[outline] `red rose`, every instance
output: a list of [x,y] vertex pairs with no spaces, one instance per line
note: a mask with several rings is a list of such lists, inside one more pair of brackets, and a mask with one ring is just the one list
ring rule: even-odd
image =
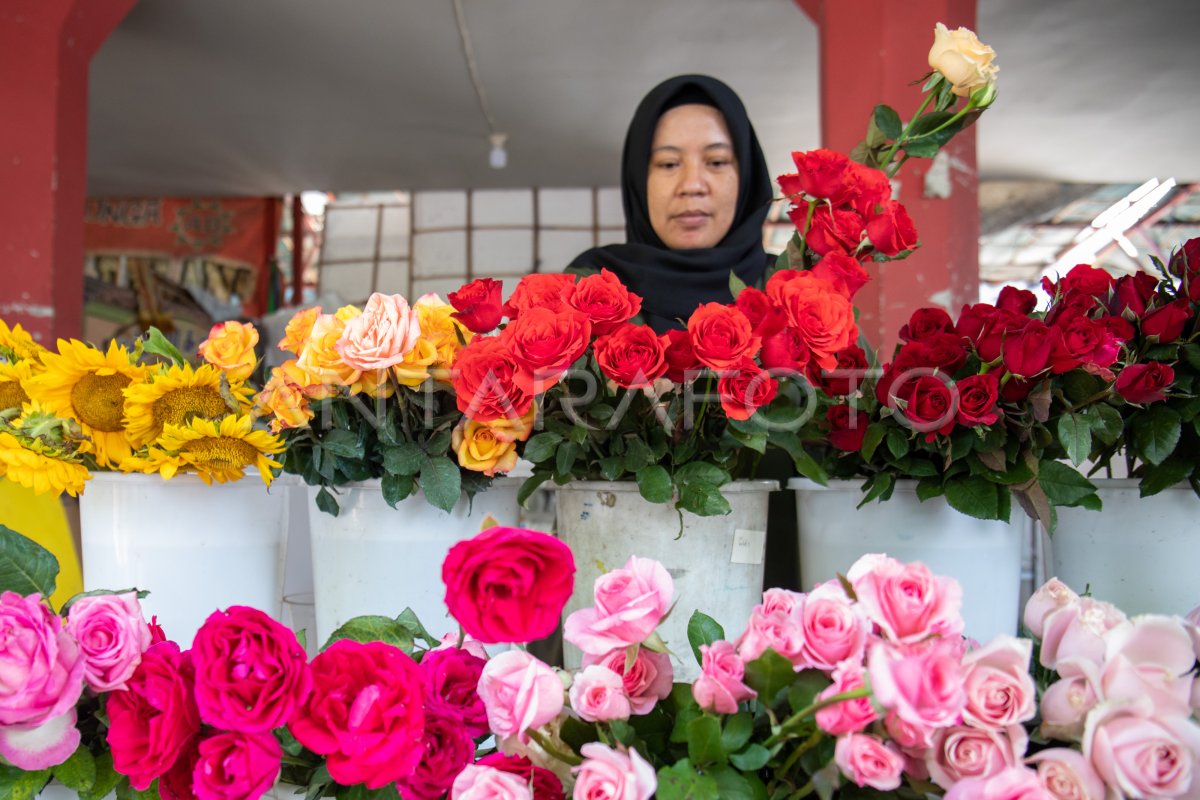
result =
[[769,404],[776,396],[778,383],[768,372],[762,369],[751,359],[745,359],[736,368],[722,370],[718,385],[722,408],[730,419],[741,420],[748,420],[759,407]]
[[304,703],[311,688],[311,679],[305,650],[299,643],[294,632],[257,609],[233,605],[229,609],[212,613],[196,634],[191,652],[195,673],[195,695],[201,720],[223,730],[250,733],[266,733],[286,723],[300,704]]
[[1053,298],[1063,295],[1076,293],[1095,298],[1106,297],[1114,282],[1113,277],[1105,271],[1086,264],[1078,264],[1056,283],[1052,281],[1047,277],[1042,277],[1042,288]]
[[1110,310],[1113,315],[1121,315],[1128,311],[1136,317],[1141,317],[1145,312],[1147,306],[1154,294],[1158,284],[1157,279],[1148,273],[1140,271],[1134,274],[1123,276],[1117,280],[1115,284],[1113,297],[1110,303]]
[[881,206],[887,203],[891,198],[891,182],[883,171],[860,164],[856,162],[851,162],[850,167],[857,180],[858,186],[858,196],[851,201],[853,208],[866,218],[873,216]]
[[1004,401],[1012,403],[1024,402],[1041,381],[1024,379],[1010,373],[1004,369],[998,378],[1002,381],[1001,397]]
[[514,355],[499,337],[476,337],[460,352],[455,360],[451,373],[458,409],[473,421],[486,422],[504,418],[516,420],[525,416],[532,407],[533,397],[520,387],[516,379],[517,368]]
[[[811,226],[808,231],[805,240],[810,249],[822,256],[831,252],[854,253],[863,237],[865,226],[862,217],[853,211],[819,206],[813,214]],[[804,214],[808,214],[806,209],[800,209]]]
[[830,444],[837,449],[848,452],[856,452],[860,450],[870,421],[868,414],[861,410],[852,410],[850,406],[845,404],[833,405],[827,410],[826,417],[831,429],[828,436]]
[[1047,310],[1044,320],[1047,324],[1057,324],[1060,318],[1074,316],[1093,316],[1097,310],[1107,314],[1107,304],[1091,296],[1077,292],[1072,292],[1058,297]]
[[641,309],[642,299],[627,289],[615,274],[603,268],[600,273],[587,276],[574,285],[570,285],[564,294],[567,304],[586,315],[590,321],[595,335],[605,335],[638,314]]
[[454,545],[443,562],[442,577],[446,587],[445,601],[451,614],[471,637],[485,643],[508,642],[528,642],[548,636],[554,631],[573,587],[575,566],[570,548],[555,537],[535,531],[517,528],[495,527]]
[[973,427],[979,425],[991,425],[999,419],[1002,413],[997,406],[999,395],[999,381],[995,373],[986,373],[967,377],[957,382],[959,396],[957,414],[957,423],[965,427]]
[[1055,323],[1061,334],[1054,339],[1050,363],[1052,371],[1056,374],[1062,374],[1081,365],[1086,365],[1100,369],[1107,368],[1116,361],[1120,348],[1120,343],[1104,323],[1079,314],[1068,317],[1060,317]]
[[760,360],[763,367],[770,370],[801,372],[809,365],[811,353],[802,335],[797,329],[788,326],[764,339],[760,354]]
[[697,308],[688,320],[687,328],[696,357],[703,364],[715,370],[723,370],[739,364],[743,358],[752,358],[757,354],[762,340],[754,334],[750,322],[739,309],[717,303],[707,303]]
[[739,294],[735,301],[735,305],[749,320],[755,333],[763,337],[776,333],[786,325],[786,318],[781,309],[775,306],[765,292],[753,287],[746,287]]
[[181,653],[175,642],[162,642],[151,646],[143,653],[141,662],[128,683],[126,691],[109,693],[106,707],[109,720],[107,741],[113,753],[113,764],[116,771],[129,777],[133,788],[143,792],[158,777],[168,770],[199,732],[201,723],[193,692],[194,672],[190,653]]
[[789,196],[797,194],[797,189],[812,198],[826,199],[834,206],[841,205],[857,195],[859,190],[857,174],[850,160],[845,154],[825,149],[818,149],[807,152],[793,152],[792,157],[798,171],[793,180],[783,181],[785,176],[780,179],[781,186]]
[[297,740],[315,753],[326,756],[326,765],[333,780],[346,787],[363,782],[368,789],[377,789],[409,776],[425,753],[422,739],[424,732],[423,682],[418,666],[407,654],[391,644],[376,641],[365,643],[344,639],[334,642],[312,660],[313,694],[287,727]]
[[767,291],[772,300],[785,310],[790,327],[794,327],[811,352],[811,359],[822,368],[833,368],[837,366],[836,353],[858,340],[858,331],[851,302],[832,285],[809,272],[800,272],[785,280],[768,282]]
[[626,323],[609,335],[601,337],[595,342],[595,357],[601,372],[618,385],[625,388],[641,388],[650,386],[654,380],[664,375],[667,369],[667,363],[665,358],[666,340],[647,326]]
[[516,319],[523,312],[534,307],[546,308],[556,312],[564,310],[566,306],[565,296],[576,281],[576,276],[572,274],[558,273],[543,274],[535,273],[522,278],[504,306],[504,313],[511,319]]
[[667,366],[665,377],[676,383],[686,383],[694,380],[702,370],[702,366],[695,355],[690,336],[685,330],[670,329],[664,334],[665,350],[664,356]]
[[249,734],[238,732],[223,732],[206,738],[199,743],[197,760],[194,766],[192,787],[197,800],[240,800],[260,797],[273,787],[281,768],[282,750],[277,739],[270,733]]
[[911,424],[912,429],[926,434],[925,439],[928,443],[933,441],[936,434],[948,435],[954,428],[956,420],[956,406],[954,394],[944,381],[937,376],[927,375],[908,382],[897,391],[898,396],[905,401],[903,408],[903,415]]
[[438,707],[426,708],[425,730],[422,742],[424,753],[411,775],[398,782],[399,795],[406,800],[436,800],[446,795],[456,777],[464,767],[474,761],[475,742],[460,720]]
[[1033,292],[1012,286],[1004,286],[1000,292],[996,304],[997,308],[1009,311],[1022,315],[1027,315],[1035,309],[1037,304],[1037,299]]
[[954,324],[946,310],[936,307],[919,308],[912,314],[908,323],[901,328],[898,336],[905,341],[917,341],[926,339],[935,334],[953,334],[955,330]]
[[964,365],[968,354],[965,341],[955,333],[934,333],[923,339],[907,343],[902,348],[905,360],[915,366],[936,368],[947,375],[953,375]]
[[1135,364],[1127,366],[1119,373],[1115,383],[1115,389],[1127,402],[1138,404],[1147,404],[1164,399],[1166,390],[1174,381],[1174,372],[1171,366],[1157,362],[1149,362],[1144,364]]
[[554,384],[586,350],[592,335],[591,323],[586,315],[570,308],[555,312],[543,307],[533,307],[526,310],[506,327],[499,337],[511,354],[517,368],[514,379],[521,391],[529,395],[538,395]]
[[881,212],[868,218],[866,225],[867,236],[876,250],[888,256],[893,256],[916,247],[918,240],[917,232],[913,223],[903,205],[894,200],[889,200],[883,207]]
[[849,396],[858,390],[864,381],[869,364],[864,350],[857,345],[852,345],[836,353],[837,366],[830,370],[815,368],[809,370],[809,381],[832,397]]
[[817,277],[827,281],[848,298],[852,299],[857,293],[870,279],[867,272],[856,259],[843,253],[835,252],[830,252],[823,257],[811,271]]
[[477,692],[479,678],[486,663],[484,659],[457,647],[439,647],[425,653],[419,664],[425,683],[426,707],[439,706],[460,719],[472,737],[486,734],[489,730],[485,707]]
[[1141,330],[1144,335],[1159,343],[1168,343],[1176,341],[1182,335],[1185,324],[1190,318],[1190,302],[1186,299],[1180,299],[1159,308],[1142,317],[1140,323]]
[[1182,245],[1180,249],[1172,254],[1169,263],[1169,272],[1179,278],[1186,289],[1187,296],[1194,302],[1200,301],[1200,260],[1200,237],[1189,240]]
[[983,362],[992,362],[1000,357],[1002,344],[1009,333],[1023,328],[1029,322],[1028,318],[1010,311],[995,308],[989,304],[981,303],[964,307],[955,326],[956,332],[970,341],[979,357]]
[[491,278],[475,279],[456,291],[448,293],[447,298],[456,311],[450,315],[474,333],[486,333],[495,329],[503,317],[502,282]]
[[1050,355],[1057,339],[1060,335],[1057,329],[1049,327],[1039,320],[1031,320],[1020,332],[1010,332],[1004,341],[1002,349],[1004,364],[1008,370],[1016,375],[1027,378],[1035,376],[1048,366]]
[[488,766],[521,777],[525,783],[531,785],[533,800],[564,800],[565,796],[560,779],[549,769],[536,766],[525,756],[509,755],[497,752],[480,759],[477,763],[481,766]]

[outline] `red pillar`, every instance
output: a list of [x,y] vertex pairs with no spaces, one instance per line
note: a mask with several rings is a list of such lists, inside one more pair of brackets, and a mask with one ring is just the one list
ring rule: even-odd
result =
[[84,251],[83,244],[86,173],[88,67],[93,54],[137,0],[6,0],[0,6],[0,104],[5,120],[0,126],[0,276],[0,318],[11,324],[19,323],[42,341],[52,344],[55,337],[80,336],[82,329]]
[[[920,86],[909,85],[930,70],[927,59],[935,23],[942,22],[952,29],[961,26],[976,30],[976,0],[795,0],[819,27],[822,146],[846,153],[865,137],[869,117],[878,102],[893,106],[905,121],[916,111],[921,99]],[[956,317],[963,304],[977,300],[979,281],[978,253],[979,219],[974,128],[969,128],[953,140],[940,157],[949,169],[928,175],[932,162],[926,159],[911,159],[899,172],[898,196],[916,225],[922,247],[906,260],[869,267],[873,279],[855,298],[860,310],[860,326],[874,347],[882,345],[884,360],[889,360],[900,328],[918,306],[940,305]]]

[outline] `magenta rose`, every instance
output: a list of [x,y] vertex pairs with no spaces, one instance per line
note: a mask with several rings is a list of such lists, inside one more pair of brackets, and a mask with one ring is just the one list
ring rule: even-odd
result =
[[142,653],[151,645],[151,632],[144,619],[136,591],[120,594],[81,597],[70,605],[66,626],[67,632],[77,641],[84,660],[84,678],[89,688],[98,693],[122,689],[140,662]]
[[211,614],[196,634],[191,652],[196,676],[196,700],[203,721],[220,729],[250,733],[265,733],[287,723],[306,699],[311,688],[311,676],[306,653],[291,630],[259,610],[242,606],[234,606]]
[[251,733],[232,732],[216,734],[199,742],[199,757],[194,766],[192,788],[198,800],[255,800],[272,788],[280,771],[282,750],[275,736],[270,733]]
[[196,764],[200,757],[198,738],[194,738],[192,742],[178,757],[173,765],[159,777],[158,787],[161,800],[196,800],[196,795],[194,789],[194,774]]
[[737,712],[739,702],[757,697],[757,693],[744,683],[745,664],[729,641],[719,640],[709,645],[700,645],[702,658],[701,673],[692,686],[693,697],[702,709],[721,714],[732,714]]
[[551,770],[536,766],[526,756],[507,755],[497,752],[480,759],[477,764],[510,773],[521,778],[525,784],[532,786],[532,800],[564,800],[564,790],[560,779]]
[[577,775],[574,797],[589,800],[647,800],[654,795],[657,788],[657,777],[654,768],[633,749],[623,752],[597,742],[592,742],[581,747],[580,752],[584,759],[583,764],[572,769]]
[[645,648],[639,648],[633,662],[626,670],[627,650],[616,649],[602,656],[583,653],[582,664],[584,668],[596,664],[602,665],[622,676],[624,691],[630,702],[632,715],[641,715],[649,713],[659,701],[666,698],[671,693],[673,682],[673,669],[668,654],[654,652]]
[[474,760],[475,743],[471,734],[459,719],[443,707],[426,708],[425,730],[422,743],[425,752],[412,773],[398,783],[400,794],[406,800],[435,800],[444,796],[462,769]]
[[382,642],[363,643],[339,639],[312,660],[312,693],[308,702],[300,706],[288,726],[295,738],[315,753],[326,756],[326,763],[333,781],[346,786],[362,783],[372,790],[409,776],[425,752],[422,739],[424,732],[423,681],[417,664],[400,649]]
[[439,707],[456,716],[463,724],[472,738],[489,732],[486,710],[477,690],[478,681],[487,661],[465,650],[451,647],[432,650],[424,654],[419,666],[425,682],[425,695],[428,708]]
[[570,548],[555,537],[537,531],[496,526],[453,546],[442,565],[442,579],[446,586],[445,601],[451,614],[469,634],[484,643],[527,642],[549,636],[557,627],[561,613],[573,590],[575,566]]
[[449,796],[451,800],[531,800],[532,796],[528,783],[515,774],[491,767],[470,763],[454,779]]
[[1115,384],[1116,391],[1128,402],[1138,404],[1146,404],[1163,400],[1166,391],[1174,381],[1174,370],[1170,365],[1154,362],[1139,364],[1133,364],[1126,367],[1118,374]]
[[498,655],[486,664],[479,681],[478,692],[486,708],[491,731],[501,737],[518,736],[525,742],[527,730],[538,728],[557,717],[564,707],[564,686],[554,670],[525,651],[511,650]]
[[189,746],[200,731],[201,722],[194,695],[194,669],[189,652],[181,653],[177,644],[169,641],[150,645],[124,691],[109,693],[106,706],[109,722],[107,741],[112,751],[115,771],[129,777],[131,785],[139,791],[145,790],[158,777],[168,770]]
[[605,722],[628,719],[632,711],[629,697],[625,694],[622,676],[605,666],[595,664],[583,668],[574,675],[569,694],[572,710],[586,722]]
[[75,705],[82,693],[86,663],[75,640],[63,627],[61,619],[52,613],[37,593],[26,597],[7,590],[0,597],[0,677],[0,753],[14,765],[25,770],[39,770],[63,763],[81,742],[77,727]]
[[595,606],[573,612],[564,623],[563,637],[586,653],[602,655],[614,649],[641,643],[652,633],[670,608],[673,591],[673,581],[663,565],[655,560],[632,556],[623,568],[610,571],[596,579],[594,587]]
[[851,733],[838,738],[835,748],[835,761],[843,775],[860,787],[869,787],[882,791],[892,791],[899,787],[904,764],[903,756],[877,738],[868,734]]

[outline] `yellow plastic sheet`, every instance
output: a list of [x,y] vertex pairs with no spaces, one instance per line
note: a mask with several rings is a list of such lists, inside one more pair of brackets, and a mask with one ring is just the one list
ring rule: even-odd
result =
[[82,590],[82,578],[79,558],[75,548],[69,523],[60,499],[49,493],[39,495],[14,482],[0,477],[0,523],[40,544],[54,554],[58,560],[60,568],[55,592],[50,601],[57,610],[69,598]]

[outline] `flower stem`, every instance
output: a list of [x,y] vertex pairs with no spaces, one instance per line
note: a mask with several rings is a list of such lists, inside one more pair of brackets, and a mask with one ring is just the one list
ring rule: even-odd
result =
[[808,706],[794,713],[782,722],[778,731],[770,737],[763,743],[768,749],[786,737],[797,724],[824,708],[842,702],[869,697],[871,693],[870,689],[866,687],[860,688],[834,695],[824,699],[815,701]]
[[890,163],[895,154],[901,145],[906,139],[908,133],[915,121],[921,117],[933,99],[935,92],[932,91],[927,93],[916,113],[902,129],[900,137],[898,137],[880,165],[880,169],[885,169]]
[[543,751],[562,762],[572,766],[577,766],[583,763],[583,759],[573,753],[569,752],[565,753],[560,750],[544,735],[538,731],[529,729],[526,733]]
[[824,735],[823,731],[817,729],[806,741],[801,744],[792,752],[784,763],[779,773],[786,776],[802,754],[818,744]]

